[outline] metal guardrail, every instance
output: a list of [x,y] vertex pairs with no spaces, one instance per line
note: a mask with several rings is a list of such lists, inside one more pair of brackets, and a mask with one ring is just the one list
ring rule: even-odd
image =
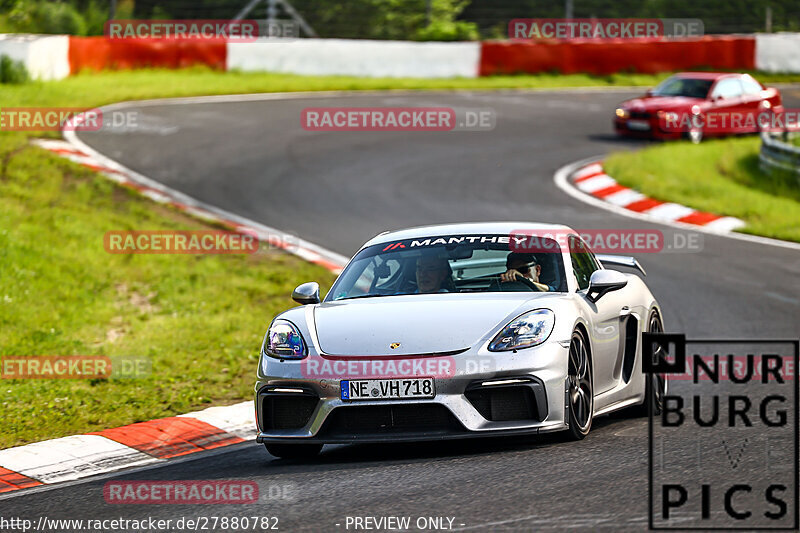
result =
[[762,142],[759,156],[760,168],[768,173],[778,170],[782,172],[795,173],[799,185],[800,183],[800,145],[795,145],[791,144],[791,139],[799,133],[797,132],[784,132],[780,133],[766,132],[762,132],[761,135]]

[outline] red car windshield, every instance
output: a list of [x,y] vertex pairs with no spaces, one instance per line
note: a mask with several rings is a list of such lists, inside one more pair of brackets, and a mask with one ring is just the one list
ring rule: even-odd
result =
[[710,89],[713,84],[713,80],[691,78],[671,77],[660,84],[650,93],[656,96],[679,96],[706,99]]

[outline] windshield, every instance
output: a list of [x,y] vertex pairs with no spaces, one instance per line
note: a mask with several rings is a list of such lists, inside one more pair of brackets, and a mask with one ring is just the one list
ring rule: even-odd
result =
[[653,95],[660,96],[680,96],[704,99],[706,98],[710,89],[713,84],[713,80],[676,77],[670,77],[657,86],[652,92]]
[[[341,274],[325,300],[332,301],[357,298],[429,293],[516,292],[565,292],[567,288],[561,252],[523,253],[512,252],[507,235],[484,235],[432,236],[375,245],[361,250]],[[560,250],[556,241],[542,246],[541,250]],[[512,280],[503,280],[500,276],[512,268],[520,274],[511,273]]]

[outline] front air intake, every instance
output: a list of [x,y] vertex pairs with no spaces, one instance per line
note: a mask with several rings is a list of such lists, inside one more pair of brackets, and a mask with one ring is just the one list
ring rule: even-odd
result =
[[492,422],[513,421],[543,421],[547,414],[547,405],[543,385],[529,378],[519,378],[493,382],[489,381],[472,383],[467,388],[465,395],[468,400],[483,418]]
[[319,402],[319,398],[316,394],[309,391],[287,393],[266,391],[260,394],[260,405],[259,422],[261,431],[301,429],[307,425]]
[[446,434],[465,431],[463,427],[445,406],[438,404],[415,404],[402,405],[394,404],[382,406],[345,406],[334,409],[328,417],[320,434],[326,437],[385,436],[429,435]]

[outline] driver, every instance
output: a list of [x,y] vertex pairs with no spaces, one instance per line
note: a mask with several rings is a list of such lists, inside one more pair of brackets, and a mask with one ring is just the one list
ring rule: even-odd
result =
[[449,262],[445,258],[433,255],[419,257],[416,264],[417,293],[426,293],[449,292],[444,286],[445,280],[451,276],[452,272]]
[[554,291],[554,288],[545,284],[539,282],[539,277],[541,273],[541,266],[534,254],[526,253],[512,252],[507,256],[506,263],[507,271],[500,276],[500,282],[513,282],[518,277],[522,277],[527,279],[531,282],[541,291]]

